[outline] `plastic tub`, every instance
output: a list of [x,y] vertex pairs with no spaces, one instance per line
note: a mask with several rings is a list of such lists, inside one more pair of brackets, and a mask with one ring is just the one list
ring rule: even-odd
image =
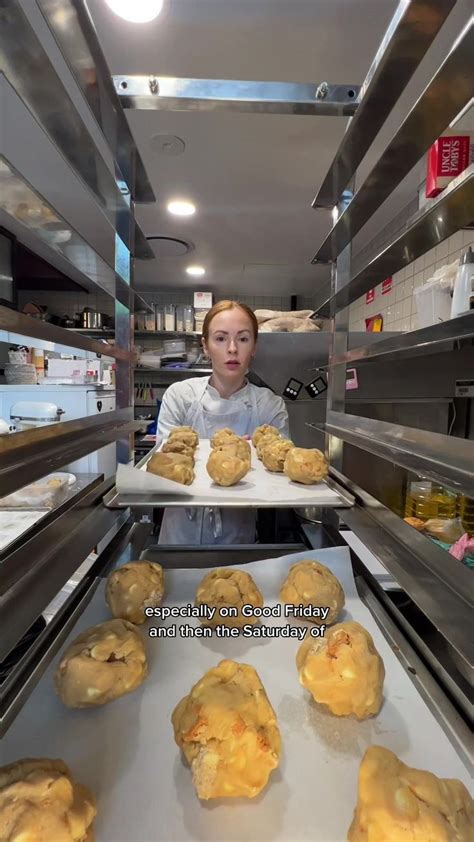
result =
[[449,286],[433,282],[424,285],[414,290],[415,299],[418,316],[418,320],[420,328],[431,326],[450,319],[451,311],[451,292]]

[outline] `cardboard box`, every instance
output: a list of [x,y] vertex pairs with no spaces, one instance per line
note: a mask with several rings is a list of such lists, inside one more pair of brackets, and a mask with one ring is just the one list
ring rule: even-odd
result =
[[213,306],[213,292],[194,292],[194,308],[208,310]]
[[426,198],[432,198],[438,195],[452,180],[458,176],[469,166],[471,158],[471,139],[470,134],[457,134],[453,133],[440,137],[430,148],[428,152],[426,187]]

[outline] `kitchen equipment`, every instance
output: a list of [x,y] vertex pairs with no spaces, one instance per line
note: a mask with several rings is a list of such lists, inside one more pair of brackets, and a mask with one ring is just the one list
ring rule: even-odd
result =
[[66,315],[64,315],[60,320],[60,326],[70,329],[75,327],[75,322],[73,318]]
[[85,307],[81,315],[81,327],[84,329],[100,329],[103,327],[103,323],[102,314],[98,312],[91,308]]
[[64,411],[55,404],[47,402],[25,401],[20,401],[13,404],[10,411],[10,418],[19,432],[33,428],[40,427],[59,422]]
[[163,344],[164,350],[165,355],[185,355],[186,351],[186,344],[185,340],[179,340],[164,340]]
[[454,291],[451,308],[451,318],[453,318],[474,309],[474,253],[470,247],[461,260],[454,284]]
[[175,305],[169,304],[164,306],[164,329],[168,331],[168,330],[173,331],[175,330]]

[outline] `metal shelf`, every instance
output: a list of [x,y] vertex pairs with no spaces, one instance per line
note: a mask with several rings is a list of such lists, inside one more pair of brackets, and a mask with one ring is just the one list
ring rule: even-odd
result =
[[136,337],[143,338],[152,336],[153,337],[171,338],[176,336],[183,337],[201,337],[203,333],[194,331],[179,331],[175,330],[171,331],[161,330],[152,331],[142,330],[134,330],[134,336]]
[[393,274],[461,229],[469,227],[474,223],[474,164],[472,164],[434,200],[430,202],[409,220],[405,230],[397,236],[344,286],[334,295],[322,298],[313,308],[318,311],[327,307],[333,312],[339,312],[379,283],[383,279]]
[[437,139],[470,99],[473,93],[472,77],[466,70],[474,53],[474,25],[466,25],[462,34],[437,72],[433,77],[366,179],[342,213],[318,251],[312,262],[324,263],[334,260],[345,247],[359,232],[370,218],[417,163],[433,142]]
[[412,0],[408,3],[401,0],[385,34],[379,49],[362,86],[358,109],[348,126],[332,164],[313,203],[313,207],[332,208],[336,203],[360,164],[377,134],[417,68],[455,4],[455,0]]
[[128,352],[114,345],[104,345],[92,338],[88,338],[86,334],[104,335],[103,332],[82,331],[56,326],[0,305],[0,329],[26,337],[30,337],[57,344],[87,351],[125,361],[131,361],[132,357]]
[[133,420],[132,406],[110,412],[70,421],[53,424],[6,436],[0,436],[0,459],[2,466],[0,477],[0,496],[4,496],[63,466],[99,449],[105,445],[126,437],[139,428],[139,422]]
[[[71,167],[83,180],[95,197],[98,206],[105,215],[113,228],[117,228],[122,240],[136,258],[153,259],[155,255],[140,227],[134,218],[133,213],[67,91],[41,42],[17,0],[13,0],[2,11],[1,43],[2,59],[2,68],[11,85],[46,131]],[[62,119],[58,122],[56,114],[62,114]],[[43,96],[46,89],[49,96]],[[69,131],[63,130],[66,124]]]
[[183,369],[167,368],[160,368],[156,369],[152,368],[139,368],[135,368],[135,372],[151,373],[184,374],[190,373],[207,374],[212,374],[212,368],[191,367]]
[[439,352],[441,344],[464,340],[474,337],[474,311],[444,322],[397,336],[379,340],[370,346],[358,347],[339,355],[333,356],[327,366],[321,366],[321,368],[329,368],[337,365],[359,361],[367,361],[394,358],[398,359],[411,356],[416,352],[433,353]]
[[[418,474],[433,480],[459,493],[474,497],[474,441],[449,436],[345,413],[328,410],[324,430],[333,436]],[[310,423],[316,430],[321,428]]]
[[[147,175],[143,162],[134,140],[110,76],[110,71],[100,45],[95,28],[86,6],[73,0],[40,0],[39,4],[50,28],[53,32],[63,55],[74,74],[75,78],[97,121],[114,156],[123,177],[135,202],[148,203],[155,201],[155,196]],[[91,86],[91,78],[95,82]]]

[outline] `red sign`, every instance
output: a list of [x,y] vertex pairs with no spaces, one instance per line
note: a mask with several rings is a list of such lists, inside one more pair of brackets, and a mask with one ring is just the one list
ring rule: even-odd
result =
[[389,277],[382,282],[382,295],[389,293],[392,289],[392,277]]
[[375,299],[375,289],[370,289],[366,294],[366,305],[371,304]]

